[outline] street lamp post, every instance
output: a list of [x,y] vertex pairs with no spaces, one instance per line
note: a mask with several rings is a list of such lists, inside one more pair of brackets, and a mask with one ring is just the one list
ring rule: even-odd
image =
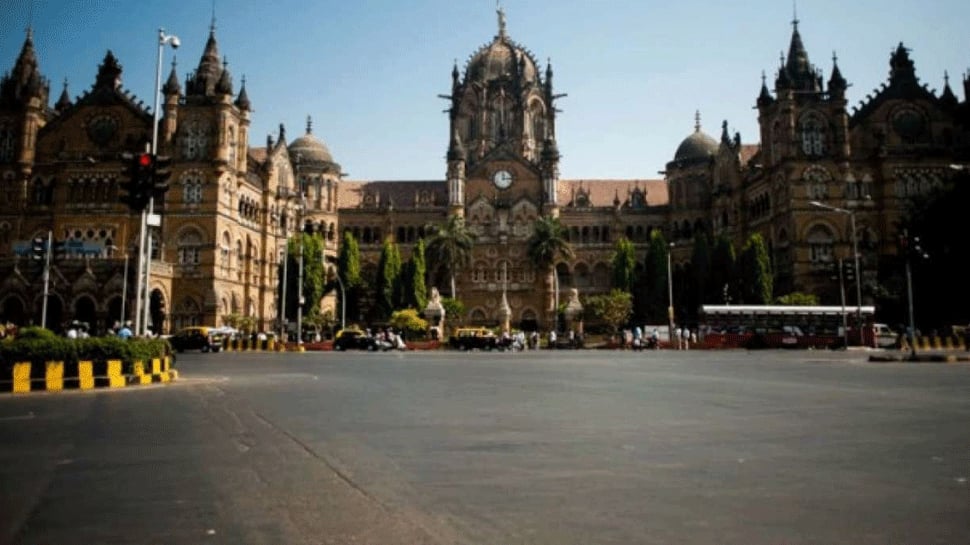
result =
[[[136,319],[140,319],[140,323],[136,323],[136,332],[143,335],[147,332],[150,313],[150,284],[151,272],[150,267],[152,239],[147,233],[149,226],[149,218],[154,214],[154,194],[152,193],[146,210],[142,210],[138,271],[136,315]],[[159,117],[159,98],[161,91],[161,73],[164,47],[170,44],[174,50],[180,46],[180,41],[177,36],[165,34],[164,29],[160,28],[158,32],[158,48],[154,97],[152,136],[150,152],[153,158],[157,156],[158,147]]]
[[672,250],[676,243],[670,243],[667,256],[668,304],[668,342],[673,343],[674,329],[674,308],[672,282]]
[[818,201],[809,201],[810,205],[827,210],[848,215],[850,222],[853,250],[854,270],[856,287],[857,305],[856,311],[857,317],[857,325],[860,335],[860,345],[862,341],[862,321],[861,314],[862,310],[861,287],[861,275],[856,226],[854,211],[824,204]]
[[282,252],[283,267],[282,276],[282,283],[280,305],[280,337],[285,345],[288,340],[288,336],[286,316],[286,304],[288,276],[288,236],[284,227],[284,244]]
[[306,198],[303,181],[300,177],[301,154],[297,154],[296,159],[296,181],[298,185],[300,202],[299,231],[298,276],[297,327],[298,341],[297,339],[298,351],[303,351],[303,336],[302,327],[303,309],[305,301],[303,282],[304,272],[304,255],[305,251],[304,247],[306,204]]

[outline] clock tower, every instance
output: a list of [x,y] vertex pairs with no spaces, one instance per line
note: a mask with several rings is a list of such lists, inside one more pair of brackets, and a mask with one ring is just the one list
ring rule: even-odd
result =
[[553,103],[559,96],[553,94],[551,65],[547,65],[544,76],[533,55],[507,36],[504,10],[498,8],[498,35],[472,55],[462,77],[456,64],[453,69],[451,94],[442,96],[450,101],[450,141],[447,172],[450,213],[468,216],[469,208],[482,201],[497,209],[513,207],[516,203],[527,202],[543,213],[555,214],[559,156],[555,141],[555,110]]
[[450,123],[447,177],[449,215],[463,217],[467,228],[475,237],[470,263],[456,278],[459,293],[473,322],[507,324],[528,329],[535,328],[548,315],[547,271],[538,269],[529,258],[527,246],[537,220],[543,216],[558,216],[559,151],[556,142],[554,101],[562,96],[553,94],[553,73],[550,63],[542,71],[533,55],[507,35],[505,14],[501,7],[497,10],[498,31],[491,41],[477,50],[470,58],[462,75],[457,64],[453,67],[451,94],[441,96],[450,101],[449,116]]

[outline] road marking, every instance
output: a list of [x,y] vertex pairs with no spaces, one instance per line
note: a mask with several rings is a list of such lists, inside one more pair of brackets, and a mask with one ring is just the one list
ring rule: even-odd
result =
[[0,417],[0,421],[12,421],[27,420],[31,420],[35,418],[35,414],[32,412],[30,412],[25,415],[19,415],[3,417]]

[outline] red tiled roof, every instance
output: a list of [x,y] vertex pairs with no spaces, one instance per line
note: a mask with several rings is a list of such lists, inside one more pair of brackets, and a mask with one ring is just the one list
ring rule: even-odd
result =
[[372,181],[344,180],[339,183],[338,200],[339,208],[358,208],[364,204],[365,198],[368,194],[373,195],[377,205],[384,206],[391,202],[396,209],[404,209],[427,208],[437,206],[443,207],[447,205],[447,187],[445,181],[441,180],[421,181]]
[[[390,201],[398,209],[420,208],[429,204],[418,206],[420,192],[429,192],[432,206],[445,206],[447,202],[447,187],[445,182],[440,180],[418,181],[375,181],[345,180],[340,183],[338,198],[340,208],[361,208],[367,194],[371,194],[380,206],[385,206]],[[622,179],[600,180],[582,180],[560,180],[558,194],[560,206],[567,206],[579,191],[588,191],[590,207],[609,207],[614,205],[614,199],[618,196],[622,204],[636,188],[646,191],[647,206],[661,206],[669,203],[668,187],[665,180]]]
[[666,180],[652,180],[634,179],[630,180],[618,179],[609,179],[593,180],[586,179],[582,180],[560,180],[558,191],[559,206],[567,206],[573,199],[575,194],[581,190],[588,191],[590,206],[595,207],[614,206],[614,200],[618,197],[621,203],[626,202],[631,192],[638,188],[645,191],[648,206],[660,206],[668,204],[669,200],[668,186]]
[[266,161],[268,155],[267,151],[265,147],[251,147],[248,151],[249,157],[253,160],[259,163],[262,163]]
[[747,165],[758,153],[761,149],[759,144],[742,144],[741,149],[739,153],[740,157],[740,163],[742,167]]

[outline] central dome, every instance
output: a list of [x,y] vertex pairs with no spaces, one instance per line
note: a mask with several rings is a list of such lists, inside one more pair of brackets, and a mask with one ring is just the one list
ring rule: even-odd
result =
[[536,82],[538,72],[535,61],[527,51],[503,35],[498,35],[492,43],[483,47],[476,52],[469,61],[466,70],[466,81],[490,81],[502,79],[513,79],[521,76],[521,82]]
[[719,148],[719,142],[712,137],[701,130],[700,115],[699,111],[695,113],[695,128],[694,132],[684,139],[678,147],[673,162],[678,163],[690,163],[707,160],[714,156],[717,152]]
[[306,133],[289,144],[287,149],[290,156],[295,160],[299,158],[300,163],[306,166],[310,166],[327,169],[331,169],[336,168],[339,172],[339,167],[334,160],[330,151],[326,145],[312,134],[312,122],[308,117]]
[[500,7],[496,11],[498,18],[498,33],[491,43],[480,48],[471,58],[466,66],[465,83],[470,81],[487,82],[505,79],[518,79],[520,84],[537,82],[539,73],[534,59],[530,53],[510,39],[506,33],[506,23],[504,10]]

